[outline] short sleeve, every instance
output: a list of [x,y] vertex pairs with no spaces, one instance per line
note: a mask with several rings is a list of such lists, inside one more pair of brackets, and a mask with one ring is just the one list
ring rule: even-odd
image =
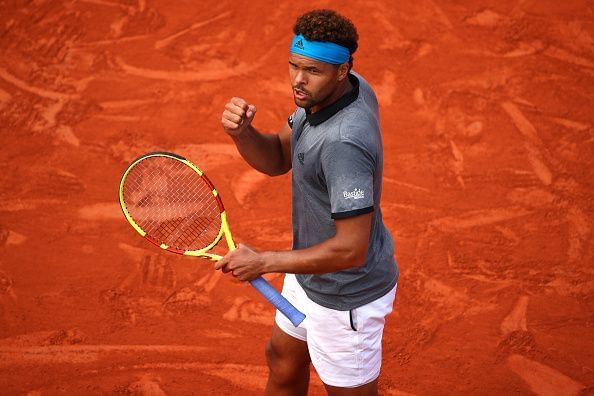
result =
[[337,219],[350,217],[374,211],[374,196],[373,185],[375,166],[375,159],[365,147],[355,142],[348,140],[341,140],[327,144],[322,151],[322,168],[328,191],[331,206],[332,218]]

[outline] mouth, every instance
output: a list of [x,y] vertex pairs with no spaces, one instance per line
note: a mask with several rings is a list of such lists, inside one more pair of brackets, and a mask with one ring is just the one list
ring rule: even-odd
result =
[[309,96],[307,92],[301,90],[296,88],[293,89],[294,97],[299,100],[304,100]]

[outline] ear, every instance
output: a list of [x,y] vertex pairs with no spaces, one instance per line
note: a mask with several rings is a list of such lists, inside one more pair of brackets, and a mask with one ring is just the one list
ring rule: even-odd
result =
[[343,81],[346,77],[347,78],[349,70],[349,62],[346,62],[338,66],[338,79],[339,81]]

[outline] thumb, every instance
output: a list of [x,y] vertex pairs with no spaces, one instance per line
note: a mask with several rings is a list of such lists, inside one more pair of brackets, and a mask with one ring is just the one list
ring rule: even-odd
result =
[[254,105],[249,105],[247,110],[246,115],[249,120],[253,119],[257,110],[256,106]]
[[223,259],[220,260],[215,262],[214,267],[215,270],[218,270],[222,268],[226,263]]

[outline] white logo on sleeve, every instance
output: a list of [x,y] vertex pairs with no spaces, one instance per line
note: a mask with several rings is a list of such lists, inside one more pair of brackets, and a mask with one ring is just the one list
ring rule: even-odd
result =
[[359,189],[355,188],[354,190],[350,192],[344,191],[343,194],[344,198],[347,199],[363,199],[365,196],[364,190]]

